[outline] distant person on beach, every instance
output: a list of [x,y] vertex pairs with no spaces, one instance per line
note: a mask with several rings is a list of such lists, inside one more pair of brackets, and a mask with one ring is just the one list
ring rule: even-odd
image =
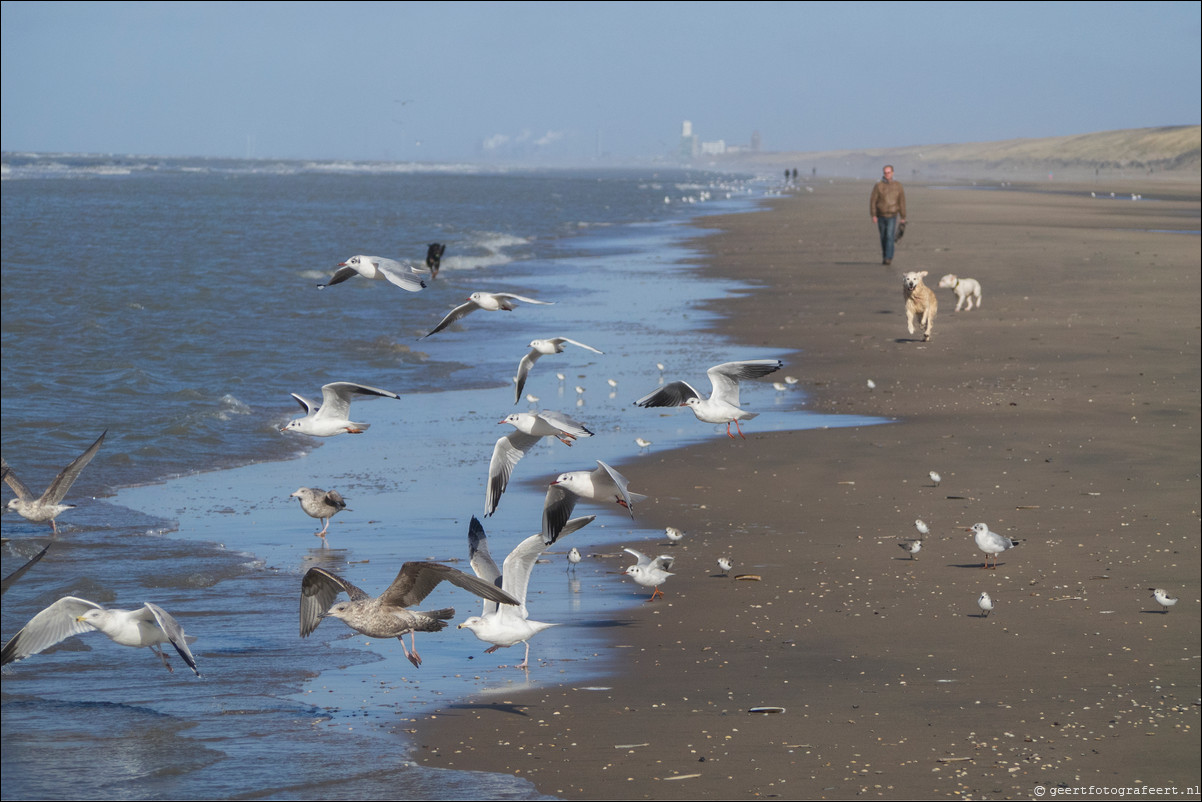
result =
[[883,167],[883,178],[874,185],[870,200],[870,212],[873,222],[878,225],[882,251],[883,265],[890,265],[894,254],[894,246],[897,235],[897,225],[906,223],[906,206],[904,189],[900,183],[894,180],[894,169],[891,164]]

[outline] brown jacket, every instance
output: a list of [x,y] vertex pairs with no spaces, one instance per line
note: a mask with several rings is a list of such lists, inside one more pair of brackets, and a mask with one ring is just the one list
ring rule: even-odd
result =
[[899,215],[902,219],[906,219],[906,206],[904,189],[898,180],[886,181],[882,179],[875,184],[870,198],[870,217],[889,217]]

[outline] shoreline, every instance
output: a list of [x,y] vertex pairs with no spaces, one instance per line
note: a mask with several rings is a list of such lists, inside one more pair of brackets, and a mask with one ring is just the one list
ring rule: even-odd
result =
[[[791,797],[1029,795],[1036,784],[1197,786],[1198,716],[1198,242],[1196,234],[1155,233],[1187,221],[1196,232],[1199,201],[1112,201],[1065,193],[1064,183],[984,193],[907,183],[912,222],[893,269],[880,266],[865,209],[871,182],[820,183],[754,214],[701,218],[692,225],[719,231],[698,239],[703,275],[738,278],[760,288],[713,303],[717,329],[744,346],[801,350],[782,372],[801,376],[808,409],[897,419],[887,426],[764,433],[751,424],[746,443],[723,438],[619,466],[635,487],[653,496],[638,512],[639,524],[675,525],[688,531],[664,600],[615,615],[626,672],[597,682],[613,689],[539,688],[443,708],[419,727],[413,759],[431,766],[516,773],[545,793],[572,798],[701,798],[768,793]],[[955,313],[952,293],[942,289],[932,343],[913,342],[905,329],[897,269],[927,269],[932,288],[946,271],[978,278],[986,290],[982,311]],[[1024,543],[986,575],[966,527],[980,520]],[[920,559],[911,561],[894,545],[920,516],[933,527]],[[759,583],[716,579],[715,557],[727,550]],[[1171,614],[1154,613],[1147,586],[1166,586],[1183,600]],[[979,620],[975,596],[985,588],[995,597],[995,614]],[[762,704],[785,707],[781,716],[750,716],[745,710]],[[944,475],[940,488],[926,478],[932,468]]]

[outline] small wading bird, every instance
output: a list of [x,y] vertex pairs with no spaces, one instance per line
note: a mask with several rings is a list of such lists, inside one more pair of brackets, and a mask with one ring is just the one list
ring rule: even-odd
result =
[[[539,533],[526,538],[504,559],[503,568],[498,568],[489,551],[487,537],[479,520],[473,517],[469,527],[469,553],[471,566],[480,579],[499,587],[518,601],[518,606],[501,606],[494,602],[485,600],[481,615],[471,617],[458,625],[458,629],[469,629],[479,640],[494,644],[484,652],[489,655],[501,648],[523,643],[526,647],[523,662],[516,667],[524,670],[528,667],[530,646],[529,639],[556,624],[529,620],[526,604],[529,583],[532,570],[538,559],[547,547]],[[587,525],[596,517],[587,516],[569,521],[560,536],[565,536]]]
[[328,282],[316,286],[321,289],[341,283],[357,274],[369,279],[385,280],[394,285],[410,292],[418,292],[427,286],[421,277],[420,273],[410,265],[378,256],[356,255],[337,265],[337,270]]
[[97,629],[119,645],[134,647],[150,647],[170,673],[174,671],[160,645],[170,643],[196,675],[200,676],[195,659],[187,645],[196,639],[186,635],[177,621],[163,609],[149,602],[137,610],[107,609],[98,604],[81,598],[69,596],[60,599],[34,616],[3,648],[0,664],[6,665],[42,651],[70,637]]
[[545,545],[551,545],[561,534],[577,502],[581,499],[602,503],[615,502],[626,509],[633,519],[633,504],[646,500],[644,495],[629,492],[627,479],[602,461],[597,460],[598,468],[592,471],[578,471],[561,474],[549,486],[544,505],[542,534]]
[[1163,609],[1159,612],[1166,613],[1178,602],[1178,598],[1170,596],[1166,590],[1162,588],[1148,588],[1154,592],[1152,596],[1155,600]]
[[997,557],[1001,553],[1019,545],[1019,541],[1003,536],[991,531],[986,523],[978,523],[964,530],[974,533],[976,545],[987,556],[983,568],[989,568],[989,557],[993,555],[994,561],[993,569],[997,569]]
[[349,409],[353,395],[379,396],[398,399],[397,393],[351,382],[335,382],[322,386],[322,403],[318,405],[295,393],[290,394],[306,412],[305,417],[294,419],[281,428],[281,432],[293,431],[313,436],[325,437],[348,433],[356,434],[365,432],[371,425],[349,421]]
[[[399,639],[406,657],[416,667],[420,667],[421,659],[416,650],[415,631],[436,632],[445,628],[455,613],[453,607],[430,611],[412,611],[405,608],[421,602],[441,581],[447,581],[476,595],[502,604],[515,605],[520,603],[507,593],[491,584],[446,565],[430,562],[406,562],[388,588],[378,597],[372,597],[362,590],[333,573],[317,567],[310,568],[303,577],[300,604],[300,635],[305,638],[314,631],[322,619],[332,617],[340,619],[350,628],[370,637]],[[340,592],[346,592],[351,600],[332,604]],[[411,636],[411,649],[406,647],[402,637],[408,632]]]
[[909,554],[912,560],[916,560],[918,555],[922,548],[923,542],[921,537],[916,539],[904,539],[897,544]]
[[473,292],[465,303],[453,309],[436,327],[419,339],[423,339],[441,331],[450,325],[476,310],[495,311],[513,311],[516,307],[515,301],[543,305],[549,305],[553,303],[537,300],[514,294],[503,293]]
[[322,539],[323,547],[328,547],[328,542],[325,536],[332,516],[345,509],[347,505],[343,498],[336,490],[326,491],[319,488],[312,488],[302,487],[289,496],[298,499],[302,510],[311,517],[323,521],[323,529],[313,534]]
[[97,440],[60,472],[40,497],[34,497],[31,491],[21,482],[2,457],[0,457],[0,474],[17,496],[8,502],[6,509],[17,513],[28,520],[38,523],[49,522],[53,533],[57,536],[56,516],[75,506],[60,503],[76,480],[81,472],[97,453],[107,433],[106,429]]
[[530,371],[535,363],[541,356],[562,353],[565,349],[565,345],[573,345],[598,354],[603,354],[603,352],[593,347],[568,338],[560,337],[545,339],[536,339],[530,342],[530,350],[520,361],[517,372],[514,378],[515,386],[515,405],[519,401]]
[[594,435],[586,426],[558,412],[545,410],[539,413],[512,413],[497,424],[510,424],[517,430],[498,439],[495,444],[489,467],[489,475],[486,487],[485,516],[493,514],[517,464],[539,440],[545,437],[554,437],[570,447],[577,438]]
[[977,600],[978,606],[981,611],[981,617],[987,617],[994,608],[994,604],[988,592],[982,592]]
[[751,360],[726,363],[709,368],[707,372],[713,388],[711,395],[708,399],[702,398],[700,393],[685,381],[670,382],[634,402],[639,407],[689,406],[700,421],[715,424],[725,424],[728,437],[735,437],[730,432],[730,426],[733,422],[740,436],[744,438],[739,421],[753,419],[759,415],[743,410],[740,406],[739,381],[766,376],[780,369],[783,363],[779,360]]

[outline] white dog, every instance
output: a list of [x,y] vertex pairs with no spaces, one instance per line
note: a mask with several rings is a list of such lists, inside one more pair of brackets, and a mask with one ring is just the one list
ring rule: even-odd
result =
[[962,305],[967,304],[966,311],[971,311],[974,307],[974,298],[976,308],[980,309],[982,292],[979,282],[970,278],[960,278],[953,274],[947,274],[940,279],[939,287],[953,289],[957,297],[956,312],[960,311]]
[[920,324],[923,328],[923,341],[929,341],[938,305],[935,293],[923,283],[923,277],[927,275],[927,271],[905,273],[903,277],[903,297],[904,295],[908,330],[911,335],[915,333],[914,319],[917,314],[920,319]]

